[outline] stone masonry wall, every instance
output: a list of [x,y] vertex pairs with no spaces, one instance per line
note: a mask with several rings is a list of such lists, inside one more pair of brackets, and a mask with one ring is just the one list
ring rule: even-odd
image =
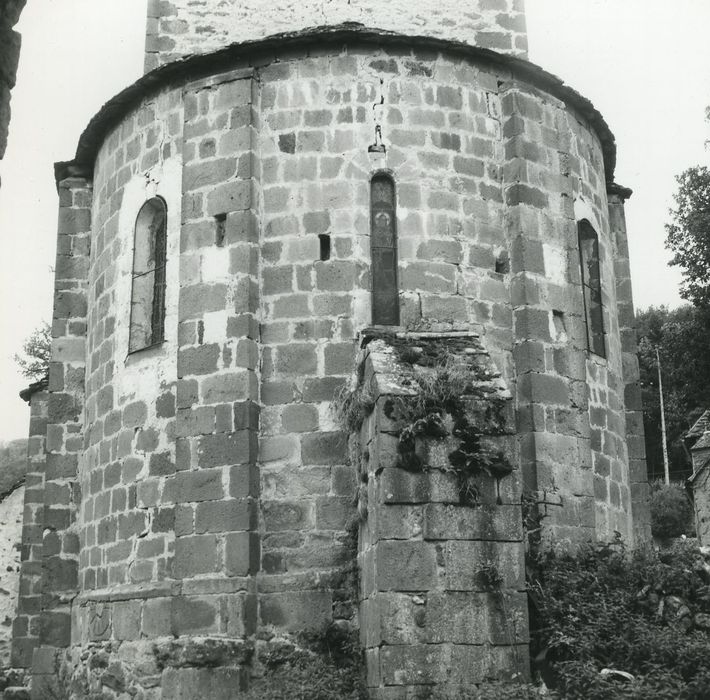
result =
[[46,437],[48,417],[48,393],[46,383],[30,395],[30,426],[26,454],[26,482],[21,539],[20,585],[15,618],[13,624],[13,635],[11,653],[11,667],[16,668],[31,668],[33,652],[39,642],[41,601],[42,597],[42,559],[44,520],[44,490],[46,463]]
[[[519,422],[527,492],[537,501],[546,541],[578,543],[597,538],[612,538],[615,529],[627,540],[631,537],[621,353],[614,270],[615,243],[609,234],[604,172],[600,144],[584,123],[561,103],[523,85],[512,83],[502,101],[506,164],[503,175],[508,211],[506,219],[508,241],[511,248],[511,295],[513,307]],[[587,218],[598,234],[604,317],[606,359],[587,352],[576,223]]]
[[[80,570],[84,592],[116,585],[159,581],[169,577],[173,543],[174,511],[168,498],[164,504],[160,497],[167,478],[175,472],[175,388],[177,360],[177,318],[182,116],[181,91],[173,90],[150,99],[109,135],[98,158],[94,180],[95,192],[93,212],[94,234],[91,256],[89,324],[87,354],[86,446],[81,465],[82,505]],[[137,213],[147,198],[162,196],[167,205],[167,244],[165,344],[129,356],[128,349],[134,228]]]
[[272,3],[261,0],[202,0],[198,2],[149,0],[145,68],[147,72],[158,66],[190,54],[210,52],[233,43],[259,39],[275,34],[350,23],[406,34],[437,37],[523,57],[527,56],[527,39],[523,0],[469,0],[465,4],[452,0],[419,0],[415,3],[399,0],[382,3],[372,0],[306,0]]
[[[162,92],[143,103],[107,137],[95,169],[94,236],[91,262],[87,378],[87,443],[81,467],[82,492],[80,573],[82,594],[75,604],[74,645],[136,639],[169,634],[176,619],[181,619],[178,600],[173,613],[171,587],[160,583],[172,578],[175,532],[174,498],[161,496],[175,470],[175,433],[177,361],[177,333],[183,108],[181,89]],[[134,224],[139,210],[148,198],[162,196],[167,206],[167,242],[165,342],[161,346],[128,355]]]
[[[641,397],[640,374],[637,354],[638,350],[630,272],[629,256],[624,207],[624,200],[630,195],[630,191],[609,193],[609,215],[612,238],[614,242],[614,265],[617,289],[617,297],[622,355],[626,440],[628,455],[628,485],[635,543],[650,541],[650,490],[645,458],[645,443]],[[619,487],[622,497],[624,492],[622,483]]]
[[21,39],[20,35],[12,29],[18,21],[26,0],[5,0],[0,6],[0,161],[3,157],[7,145],[8,129],[11,115],[10,102],[10,92],[16,81],[16,75],[19,58]]
[[[257,290],[258,261],[255,233],[258,193],[253,182],[255,130],[251,71],[223,75],[187,85],[184,93],[183,192],[178,344],[176,503],[176,536],[173,578],[182,580],[185,604],[203,608],[201,625],[209,632],[241,638],[251,636],[256,630],[256,592],[253,578],[259,567],[260,552],[257,531],[259,481],[256,460],[259,428]],[[219,599],[209,594],[223,593]]]
[[75,521],[82,501],[77,468],[85,446],[84,415],[87,314],[87,283],[91,237],[91,213],[92,187],[87,180],[77,173],[58,182],[59,205],[54,307],[52,325],[52,358],[50,364],[47,404],[47,422],[44,469],[41,554],[42,560],[42,579],[32,585],[41,592],[41,609],[39,613],[39,646],[33,652],[34,694],[42,698],[43,688],[53,683],[55,652],[70,645],[72,633],[72,602],[79,588],[78,573],[80,542]]

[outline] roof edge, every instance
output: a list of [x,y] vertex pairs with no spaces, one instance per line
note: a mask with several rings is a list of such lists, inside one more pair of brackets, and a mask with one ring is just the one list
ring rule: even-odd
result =
[[47,389],[49,382],[48,377],[44,377],[41,379],[32,383],[25,389],[19,392],[19,395],[22,400],[28,403],[30,402],[31,398],[34,394]]
[[93,170],[93,162],[106,132],[142,99],[159,88],[185,79],[215,72],[237,58],[272,51],[285,52],[311,43],[317,38],[320,51],[324,43],[329,44],[356,41],[438,50],[482,59],[511,70],[516,78],[521,78],[546,91],[579,111],[589,122],[601,141],[607,185],[613,186],[616,161],[616,149],[615,138],[604,118],[591,102],[559,78],[525,59],[456,41],[418,35],[408,35],[386,30],[368,28],[359,23],[350,23],[308,28],[304,30],[275,34],[262,39],[236,43],[208,54],[193,54],[163,65],[146,74],[112,98],[93,117],[80,137],[74,160],[55,164],[55,178],[57,183],[71,174],[74,168],[83,173]]
[[631,197],[633,193],[632,189],[619,184],[612,181],[613,182],[607,182],[607,194],[618,195],[624,202]]

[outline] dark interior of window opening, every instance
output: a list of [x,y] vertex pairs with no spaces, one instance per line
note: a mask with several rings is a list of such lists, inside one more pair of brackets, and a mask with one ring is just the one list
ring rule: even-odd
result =
[[382,174],[374,177],[371,183],[371,251],[372,267],[371,271],[372,281],[372,325],[399,325],[399,301],[397,271],[397,245],[395,191],[394,181],[390,176]]
[[599,255],[599,244],[597,234],[587,220],[578,222],[578,237],[581,273],[587,340],[587,346],[590,351],[602,357],[606,357],[604,334],[602,296]]
[[129,353],[160,343],[164,340],[166,244],[166,227],[167,211],[165,203],[161,198],[156,197],[147,201],[139,211],[135,224],[129,342]]
[[325,261],[329,260],[331,256],[331,242],[330,235],[326,234],[319,234],[320,254],[320,260]]
[[217,247],[222,247],[224,246],[226,230],[226,214],[218,214],[214,216],[215,220],[215,243]]

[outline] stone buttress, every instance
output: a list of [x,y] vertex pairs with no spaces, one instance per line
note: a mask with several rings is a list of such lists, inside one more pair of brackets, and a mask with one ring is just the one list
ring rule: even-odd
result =
[[[528,627],[520,480],[511,396],[474,329],[461,327],[453,331],[399,332],[391,339],[376,331],[364,334],[360,390],[367,396],[371,410],[358,434],[353,434],[353,461],[358,464],[361,484],[359,503],[360,514],[361,634],[372,698],[389,697],[395,688],[402,693],[415,693],[428,685],[444,697],[465,697],[475,692],[475,685],[490,678],[528,678]],[[451,389],[460,394],[445,410],[429,413],[408,426],[407,407],[422,390],[417,381],[431,371],[444,384],[452,366],[462,369]],[[414,435],[414,445],[404,446],[406,430]],[[457,459],[463,452],[474,464]],[[476,462],[485,454],[490,463]]]

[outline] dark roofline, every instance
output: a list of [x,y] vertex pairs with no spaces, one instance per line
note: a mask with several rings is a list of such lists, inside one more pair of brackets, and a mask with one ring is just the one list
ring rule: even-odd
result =
[[614,185],[613,177],[616,163],[616,147],[614,137],[605,120],[591,102],[555,76],[527,60],[459,42],[430,37],[404,35],[396,32],[365,28],[361,23],[345,23],[340,25],[311,28],[295,32],[282,33],[262,39],[233,44],[212,53],[190,55],[166,64],[146,74],[107,102],[91,120],[79,139],[76,154],[72,161],[60,162],[55,165],[55,178],[57,182],[68,177],[77,176],[88,177],[93,171],[95,158],[107,131],[144,98],[164,86],[223,70],[236,59],[272,52],[272,54],[307,46],[317,39],[319,51],[324,43],[339,45],[350,42],[372,43],[442,51],[484,60],[510,70],[514,76],[548,92],[572,107],[588,120],[601,142],[603,152],[607,186],[620,195],[631,190]]
[[692,487],[700,476],[707,468],[710,463],[710,457],[708,457],[701,465],[697,470],[694,470],[690,477],[686,478],[686,484]]
[[607,194],[613,194],[617,195],[624,201],[630,198],[633,193],[632,189],[613,182],[607,181]]
[[18,393],[22,400],[28,403],[30,402],[32,395],[40,391],[46,390],[48,387],[48,377],[44,377],[44,378],[32,383],[26,388]]

